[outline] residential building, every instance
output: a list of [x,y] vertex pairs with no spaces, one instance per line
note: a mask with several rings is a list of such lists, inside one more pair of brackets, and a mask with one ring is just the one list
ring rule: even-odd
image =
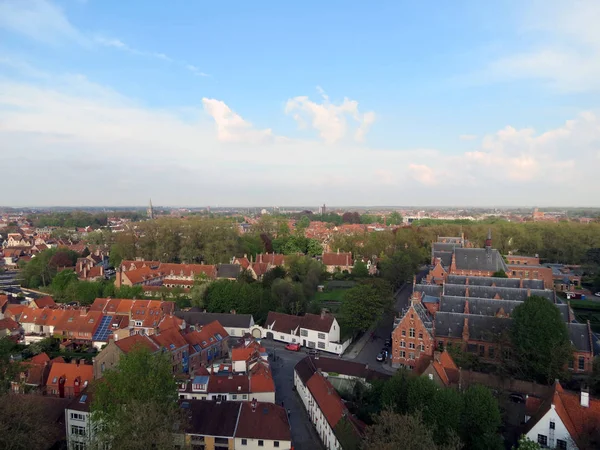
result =
[[328,352],[339,354],[343,353],[351,342],[349,339],[341,343],[340,334],[340,327],[334,316],[324,311],[320,315],[306,314],[303,316],[297,316],[281,313],[273,312],[269,312],[264,327],[255,326],[251,331],[252,336],[256,338],[266,337],[266,338],[289,343],[298,343],[305,347],[313,348]]
[[85,389],[73,398],[65,410],[65,418],[67,445],[69,450],[87,450],[89,441],[93,438],[91,422],[91,416],[90,411],[92,399],[92,394],[89,389]]
[[339,430],[344,422],[354,434],[359,442],[361,434],[359,421],[351,415],[342,399],[324,374],[313,364],[313,359],[305,358],[294,367],[294,385],[299,395],[311,421],[315,428],[326,450],[342,450],[341,445],[338,439]]
[[456,365],[453,359],[446,349],[443,351],[435,351],[433,358],[429,360],[425,358],[421,361],[424,363],[429,363],[424,367],[417,367],[417,371],[423,376],[427,377],[441,387],[448,387],[459,386],[460,380],[460,370]]
[[552,448],[570,450],[589,448],[597,448],[600,444],[597,432],[600,427],[600,399],[590,397],[589,391],[584,390],[579,394],[565,391],[557,381],[550,396],[539,403],[539,407],[534,411],[530,411],[531,417],[526,416],[526,421],[524,433],[529,439],[539,444],[544,448]]
[[242,404],[235,434],[235,449],[246,450],[279,449],[288,450],[292,449],[291,431],[288,416],[284,408],[273,403],[263,402],[255,400],[251,402],[245,402]]
[[75,359],[70,363],[52,362],[46,385],[46,395],[64,398],[70,398],[77,397],[82,391],[93,379],[93,366],[82,363]]
[[116,367],[122,355],[129,353],[133,348],[140,347],[148,349],[152,352],[156,352],[160,349],[159,345],[147,336],[139,334],[134,334],[132,336],[116,340],[110,339],[107,345],[93,360],[93,365],[94,379],[100,379],[105,371]]
[[22,330],[19,324],[14,320],[10,318],[0,319],[0,337],[11,337],[17,339],[19,339],[22,333]]
[[51,361],[46,353],[41,353],[29,359],[21,362],[21,371],[16,379],[11,382],[11,392],[24,394],[27,393],[43,393],[44,387],[50,372]]
[[237,314],[233,310],[231,314],[219,313],[210,313],[202,312],[193,308],[188,311],[177,311],[172,314],[184,320],[189,330],[195,330],[212,322],[217,321],[225,328],[229,336],[234,337],[241,337],[249,333],[254,325],[254,320],[251,314]]
[[322,258],[322,263],[325,265],[327,272],[332,273],[339,271],[344,271],[351,272],[354,265],[354,261],[351,253],[347,252],[340,252],[338,248],[337,253],[323,253]]
[[214,321],[194,331],[190,331],[182,336],[189,345],[189,372],[193,374],[195,370],[202,366],[212,362],[216,359],[222,358],[228,355],[228,333],[218,321]]

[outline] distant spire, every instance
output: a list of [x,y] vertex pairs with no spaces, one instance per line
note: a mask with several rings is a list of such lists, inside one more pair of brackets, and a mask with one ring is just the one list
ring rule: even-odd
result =
[[151,198],[149,201],[149,206],[147,210],[147,213],[148,219],[154,219],[153,207],[152,205]]

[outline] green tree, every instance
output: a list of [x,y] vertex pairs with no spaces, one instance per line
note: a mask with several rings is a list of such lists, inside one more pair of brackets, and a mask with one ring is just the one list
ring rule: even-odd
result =
[[514,309],[512,316],[511,339],[513,348],[514,368],[523,377],[543,383],[550,383],[564,375],[567,364],[571,360],[573,353],[567,327],[557,307],[545,298],[537,296],[531,296]]
[[306,310],[307,304],[301,283],[296,283],[290,280],[282,279],[275,279],[271,286],[271,294],[273,299],[279,310],[289,314],[296,315],[303,314]]
[[369,276],[369,272],[366,264],[360,260],[357,259],[353,267],[352,272],[352,277],[355,278],[365,278]]
[[308,239],[306,250],[306,254],[309,256],[313,257],[318,256],[323,254],[323,247],[319,241],[315,239]]
[[387,224],[390,225],[401,225],[403,221],[403,220],[402,216],[397,211],[393,211],[387,218]]
[[270,288],[272,284],[275,280],[285,278],[287,274],[286,270],[282,266],[277,266],[266,272],[262,277],[262,285],[266,288]]
[[156,448],[163,449],[174,448],[174,441],[173,437],[174,425],[181,421],[177,400],[177,386],[172,374],[171,356],[169,352],[150,353],[148,349],[139,347],[121,357],[117,368],[104,372],[103,379],[94,385],[91,408],[92,416],[92,426],[97,427],[96,443],[99,448],[139,449]]
[[438,389],[435,383],[427,377],[417,377],[411,379],[408,386],[407,399],[407,407],[409,412],[413,413],[420,409],[423,416],[423,420],[427,423],[433,423],[433,416],[430,405],[437,401]]
[[384,307],[382,300],[377,291],[373,286],[365,285],[358,285],[345,291],[344,294],[340,311],[343,324],[354,333],[363,332],[369,329],[378,319],[382,315]]
[[500,449],[503,447],[498,433],[498,429],[501,424],[501,416],[496,399],[493,396],[489,389],[480,385],[472,385],[463,393],[464,406],[462,413],[461,421],[460,436],[465,445],[465,448],[476,450],[487,450]]
[[70,283],[77,283],[78,279],[77,275],[74,271],[70,270],[63,270],[58,273],[53,279],[50,286],[53,294],[59,297],[63,295],[66,291],[67,287]]
[[526,436],[525,435],[521,435],[518,442],[517,446],[513,446],[511,450],[541,450],[541,448],[539,444],[531,440]]
[[385,257],[381,263],[381,271],[383,278],[387,280],[394,288],[399,288],[403,283],[411,281],[413,276],[416,272],[416,263],[412,261],[408,253],[399,251],[393,254],[392,257]]
[[308,216],[304,215],[300,219],[296,224],[296,229],[299,234],[303,235],[305,230],[310,226],[310,220]]
[[435,424],[434,431],[434,438],[437,443],[449,442],[452,438],[460,429],[461,417],[464,403],[462,394],[457,390],[450,388],[444,388],[437,391],[434,400],[428,406],[428,415],[431,419],[431,423]]
[[339,420],[334,429],[334,433],[337,438],[340,445],[343,450],[360,450],[360,437],[351,421],[345,416]]
[[508,278],[508,275],[502,270],[501,270],[494,272],[492,275],[492,277],[499,278]]
[[395,450],[399,449],[408,450],[458,450],[463,446],[455,435],[449,443],[441,446],[436,444],[431,427],[425,423],[419,413],[412,415],[395,413],[389,410],[384,410],[376,417],[374,425],[367,427],[362,446],[363,450]]

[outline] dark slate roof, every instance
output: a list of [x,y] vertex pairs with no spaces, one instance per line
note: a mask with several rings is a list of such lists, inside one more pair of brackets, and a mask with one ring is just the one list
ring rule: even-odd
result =
[[534,280],[524,279],[522,280],[523,284],[523,288],[537,289],[542,290],[544,289],[544,281],[542,280]]
[[442,293],[442,286],[438,285],[415,284],[414,289],[415,292],[420,292],[424,294],[424,295],[428,295],[434,297],[440,297]]
[[206,325],[214,321],[218,321],[224,328],[251,328],[253,321],[251,314],[237,314],[215,313],[209,313],[189,311],[175,311],[174,315],[184,320],[189,325],[199,325],[201,326]]
[[491,271],[493,272],[501,270],[506,271],[508,270],[507,266],[501,254],[496,249],[470,248],[455,248],[455,260],[457,269],[461,270],[486,271]]
[[451,265],[452,259],[452,252],[444,251],[434,251],[432,255],[436,258],[440,258],[441,259],[441,263],[443,267],[448,267]]
[[205,400],[181,400],[180,406],[188,410],[191,417],[186,428],[187,433],[207,436],[226,437],[233,438],[236,428],[241,406],[241,402],[220,402]]
[[458,243],[450,243],[434,242],[432,245],[433,252],[434,251],[448,252],[452,253],[455,248],[461,247],[462,246]]
[[440,299],[439,297],[436,297],[425,294],[422,299],[421,298],[422,303],[439,303]]
[[362,363],[339,359],[340,358],[330,358],[324,357],[314,358],[310,357],[314,366],[324,372],[332,373],[331,372],[353,377],[362,378],[366,380],[374,378],[383,379],[388,378],[391,376],[377,372],[376,372],[368,368],[368,365]]
[[[519,288],[521,280],[517,278],[504,278],[486,277],[472,276],[448,275],[446,282],[449,284],[456,284],[463,285],[467,284],[467,278],[469,286],[492,286],[493,283],[498,287],[506,287]],[[539,280],[523,280],[526,281],[536,281],[535,286],[523,286],[533,288],[535,287],[543,289],[544,288],[543,281]]]
[[474,315],[466,315],[461,313],[441,312],[437,312],[435,318],[435,333],[436,337],[453,337],[458,338],[462,337],[464,323],[464,319],[468,317],[469,335],[470,339],[484,341],[493,342],[499,333],[509,329],[513,319]]
[[469,297],[490,298],[494,298],[498,294],[501,299],[523,301],[530,296],[540,296],[552,301],[553,303],[555,300],[555,295],[553,290],[538,289],[514,288],[504,287],[480,286],[474,285],[459,285],[446,283],[444,286],[444,294],[446,295],[462,297],[466,295],[467,287],[469,291]]
[[587,352],[591,352],[590,341],[591,341],[587,324],[569,323],[568,325],[569,337],[575,348],[579,351]]
[[237,264],[217,264],[217,278],[237,278],[240,273],[241,265]]

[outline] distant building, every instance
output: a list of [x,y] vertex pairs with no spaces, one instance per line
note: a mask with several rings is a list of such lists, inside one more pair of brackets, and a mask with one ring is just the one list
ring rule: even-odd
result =
[[151,200],[149,201],[149,205],[147,209],[147,216],[150,220],[154,219],[154,212]]

